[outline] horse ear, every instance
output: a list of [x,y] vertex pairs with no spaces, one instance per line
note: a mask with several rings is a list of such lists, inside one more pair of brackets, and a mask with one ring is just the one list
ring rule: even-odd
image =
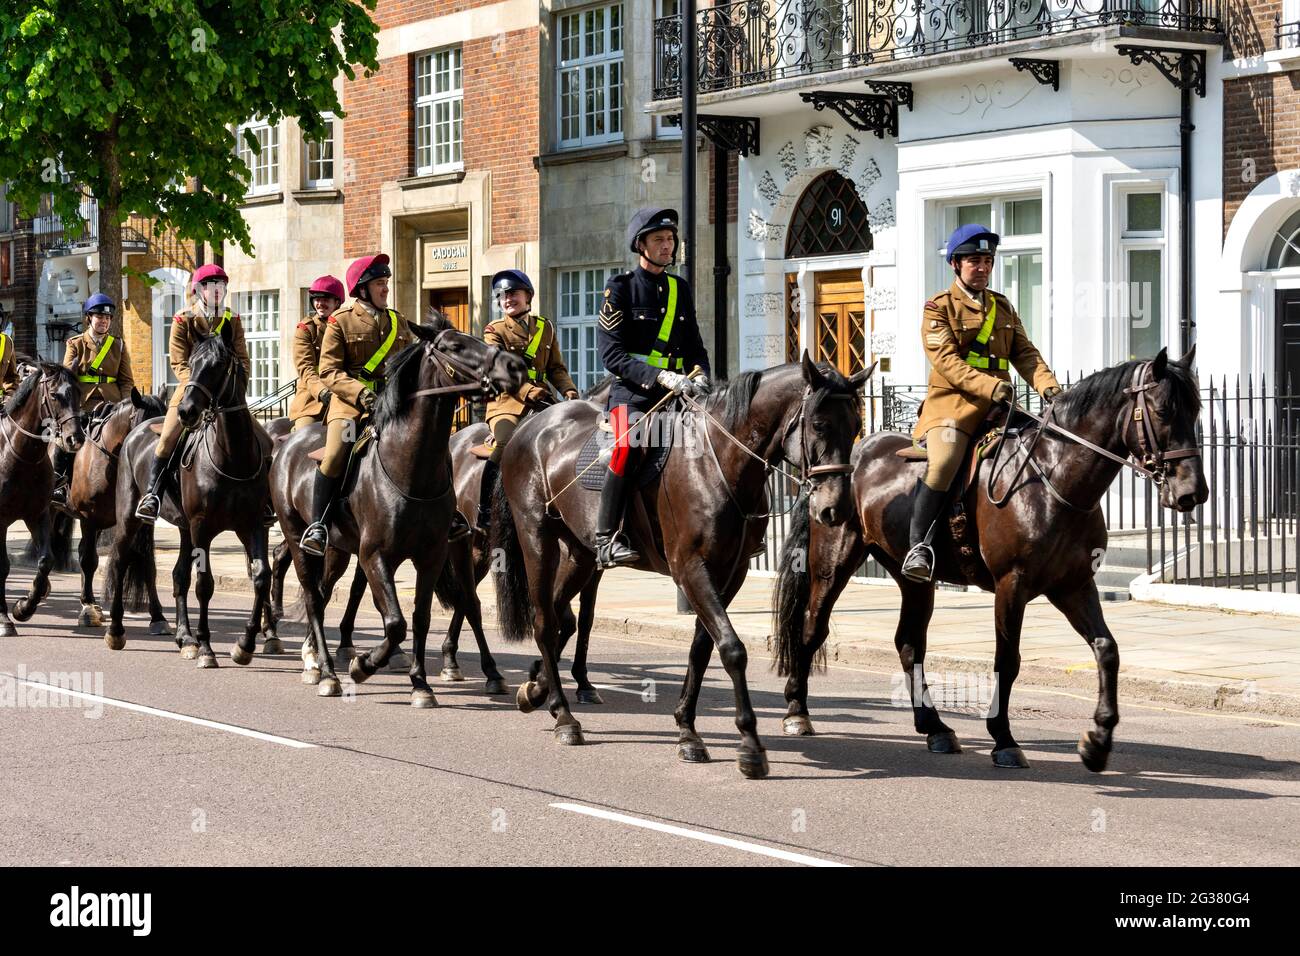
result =
[[133,386],[130,395],[131,404],[136,408],[145,408],[141,394],[137,388]]
[[1177,360],[1176,364],[1190,370],[1194,365],[1196,349],[1196,345],[1194,342],[1187,352],[1181,358]]
[[870,367],[862,370],[851,377],[849,382],[854,391],[862,387],[865,383],[872,375],[877,368],[878,362],[873,362]]
[[811,358],[806,348],[803,352],[801,361],[802,369],[802,376],[806,383],[815,390],[823,386],[824,382],[824,377]]
[[1168,362],[1167,348],[1162,348],[1153,361],[1152,367],[1153,380],[1160,380],[1165,376]]
[[440,330],[431,326],[412,323],[408,323],[408,326],[416,338],[425,342],[433,342],[437,337]]

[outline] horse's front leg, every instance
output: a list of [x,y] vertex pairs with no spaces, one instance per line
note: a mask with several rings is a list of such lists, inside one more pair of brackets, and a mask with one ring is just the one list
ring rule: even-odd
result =
[[269,606],[269,592],[271,572],[268,556],[267,531],[259,520],[255,526],[242,528],[237,533],[244,547],[248,560],[249,575],[254,589],[254,599],[243,638],[232,647],[231,658],[236,664],[245,665],[251,662],[256,645],[256,638],[261,630],[263,617]]
[[199,603],[199,620],[195,636],[198,657],[197,667],[204,669],[215,668],[219,665],[212,649],[209,622],[209,605],[215,590],[215,581],[210,564],[211,557],[210,553],[211,537],[206,528],[200,526],[191,528],[191,536],[195,543],[193,560],[197,576],[195,584],[195,593]]
[[934,586],[930,583],[913,582],[898,575],[896,579],[902,597],[895,641],[914,717],[914,729],[926,735],[928,750],[933,753],[954,754],[962,752],[956,733],[943,722],[930,696],[924,666],[927,651],[928,629],[934,606]]
[[443,576],[454,576],[460,598],[442,648],[443,660],[442,679],[452,681],[464,680],[456,659],[461,623],[467,620],[473,632],[480,655],[480,668],[485,678],[485,693],[489,695],[502,695],[509,692],[508,685],[500,672],[488,646],[482,625],[481,606],[475,589],[476,579],[472,545],[468,538],[458,545],[453,545],[442,571]]
[[986,721],[987,728],[994,741],[992,756],[995,766],[1006,768],[1025,768],[1029,766],[1027,759],[1012,735],[1009,722],[1009,702],[1013,685],[1020,668],[1020,655],[1019,648],[1024,610],[1027,599],[1021,585],[1020,572],[1014,570],[998,580],[995,593],[995,615],[996,641],[994,665],[994,690],[996,694]]
[[182,659],[194,659],[198,657],[198,650],[189,617],[188,598],[194,559],[193,542],[189,526],[183,525],[178,528],[180,538],[178,552],[173,571],[173,591],[176,613],[176,626],[175,641],[179,648]]
[[1098,700],[1094,716],[1095,730],[1083,733],[1077,749],[1083,762],[1090,771],[1099,772],[1105,769],[1113,744],[1113,730],[1119,720],[1117,693],[1119,662],[1118,647],[1104,619],[1101,604],[1094,579],[1090,577],[1072,590],[1049,594],[1049,599],[1066,617],[1079,634],[1083,636],[1092,649],[1098,665]]
[[412,661],[409,672],[412,685],[411,706],[418,708],[431,708],[437,706],[437,701],[427,681],[424,658],[431,615],[431,606],[434,594],[435,568],[432,561],[417,566],[416,586],[413,613],[413,636]]
[[76,626],[98,628],[104,625],[103,609],[97,604],[94,586],[94,579],[99,565],[97,543],[99,529],[85,518],[79,520],[80,540],[78,546],[79,567],[82,585],[80,598],[81,608]]
[[35,575],[27,595],[16,602],[12,616],[20,622],[29,620],[35,612],[40,603],[49,592],[49,576],[53,566],[53,558],[50,545],[51,518],[47,509],[35,521],[29,520],[25,522],[31,535],[35,551],[38,555]]
[[271,616],[277,622],[283,618],[283,597],[284,583],[291,561],[287,540],[282,540],[273,553],[273,569],[271,599]]
[[400,646],[405,637],[406,623],[402,613],[393,577],[393,570],[377,548],[365,557],[358,555],[358,561],[365,569],[365,574],[370,583],[373,596],[383,620],[384,638],[379,645],[353,659],[348,671],[355,682],[360,683],[372,676],[387,663],[394,650]]
[[10,569],[10,562],[7,547],[7,539],[8,525],[0,526],[0,637],[17,637],[17,631],[10,617],[6,592],[5,591],[7,579]]
[[725,601],[715,588],[708,568],[702,559],[693,558],[682,569],[678,581],[705,629],[712,636],[724,668],[733,683],[736,712],[736,725],[742,739],[737,755],[738,768],[745,777],[755,779],[767,776],[769,769],[765,750],[756,732],[757,721],[750,697],[746,676],[747,651],[731,623],[725,609]]
[[[368,584],[364,570],[358,560],[349,588],[348,599],[339,623],[339,643],[337,648],[336,657],[339,661],[350,660],[357,657],[353,638],[359,606],[365,595]],[[336,570],[327,571],[328,588],[326,592],[327,599],[338,579],[346,569],[351,556],[345,552],[330,552],[331,561],[341,560],[341,564],[336,565]]]
[[602,705],[603,700],[588,676],[587,657],[590,635],[594,622],[596,598],[601,576],[598,572],[581,591],[577,621],[577,638],[571,673],[577,683],[576,698],[578,702],[589,705]]
[[688,657],[688,667],[679,701],[674,713],[679,732],[678,757],[685,762],[698,763],[708,762],[710,757],[703,741],[695,729],[695,724],[699,695],[704,675],[712,655],[714,644],[713,639],[698,617],[695,623],[695,630]]

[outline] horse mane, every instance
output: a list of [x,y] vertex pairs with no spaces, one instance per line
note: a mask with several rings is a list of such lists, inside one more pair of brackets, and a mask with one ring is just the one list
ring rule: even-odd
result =
[[16,411],[22,408],[35,390],[38,383],[44,374],[76,389],[77,385],[77,379],[70,370],[60,364],[40,362],[34,371],[24,378],[6,405],[12,411]]
[[452,323],[438,309],[430,308],[427,312],[423,323],[418,327],[424,334],[417,333],[416,341],[404,347],[395,355],[388,358],[386,367],[393,370],[378,397],[374,414],[375,427],[381,430],[398,418],[408,396],[418,388],[421,363],[418,354],[427,342],[443,331],[454,330]]
[[747,415],[750,405],[762,379],[763,372],[758,370],[751,370],[740,373],[736,378],[717,383],[709,396],[708,407],[713,411],[721,409],[720,421],[723,427],[730,431],[736,430]]
[[590,386],[579,396],[583,399],[589,399],[604,389],[608,388],[615,379],[615,376],[608,374]]
[[191,355],[191,369],[198,362],[215,364],[220,363],[232,363],[237,394],[244,395],[247,389],[247,375],[242,362],[237,361],[232,350],[221,335],[210,335],[197,342]]
[[[167,402],[161,397],[146,393],[139,393],[142,408],[137,409],[142,412],[145,418],[150,418],[165,415],[167,408]],[[133,414],[137,410],[129,395],[124,401],[130,405]]]
[[[1147,360],[1134,360],[1104,369],[1087,376],[1061,394],[1053,403],[1057,412],[1069,416],[1071,420],[1078,421],[1131,385],[1136,368]],[[1169,396],[1170,410],[1175,417],[1198,417],[1201,409],[1201,400],[1198,386],[1190,369],[1171,360],[1166,363],[1165,379],[1170,382]]]

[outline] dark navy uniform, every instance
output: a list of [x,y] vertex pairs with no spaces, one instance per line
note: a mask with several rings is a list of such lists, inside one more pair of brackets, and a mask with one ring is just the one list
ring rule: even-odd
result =
[[[706,375],[710,373],[709,359],[701,339],[690,288],[684,279],[666,273],[654,274],[639,266],[630,272],[615,275],[608,280],[599,322],[598,345],[604,366],[616,379],[611,388],[607,408],[624,404],[637,411],[645,412],[667,393],[656,381],[657,372],[665,369],[687,375],[697,364]],[[659,339],[670,304],[675,307],[666,349]],[[671,295],[673,283],[676,287],[675,296]]]

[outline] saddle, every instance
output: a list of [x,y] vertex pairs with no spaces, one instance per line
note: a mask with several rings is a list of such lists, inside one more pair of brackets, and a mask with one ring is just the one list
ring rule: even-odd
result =
[[[349,457],[350,461],[359,458],[374,436],[373,426],[367,424],[353,445]],[[308,458],[319,463],[323,459],[325,452],[325,445],[308,452]]]
[[85,430],[88,440],[100,445],[100,437],[104,426],[115,410],[115,404],[107,402],[101,402],[89,411],[85,426]]
[[[675,414],[663,415],[655,413],[650,421],[637,425],[633,438],[640,439],[645,450],[635,476],[637,488],[645,487],[657,479],[665,466],[674,443],[677,418]],[[607,464],[615,443],[615,436],[611,425],[606,417],[602,417],[597,427],[591,431],[580,450],[576,466],[581,487],[600,492],[609,471]]]

